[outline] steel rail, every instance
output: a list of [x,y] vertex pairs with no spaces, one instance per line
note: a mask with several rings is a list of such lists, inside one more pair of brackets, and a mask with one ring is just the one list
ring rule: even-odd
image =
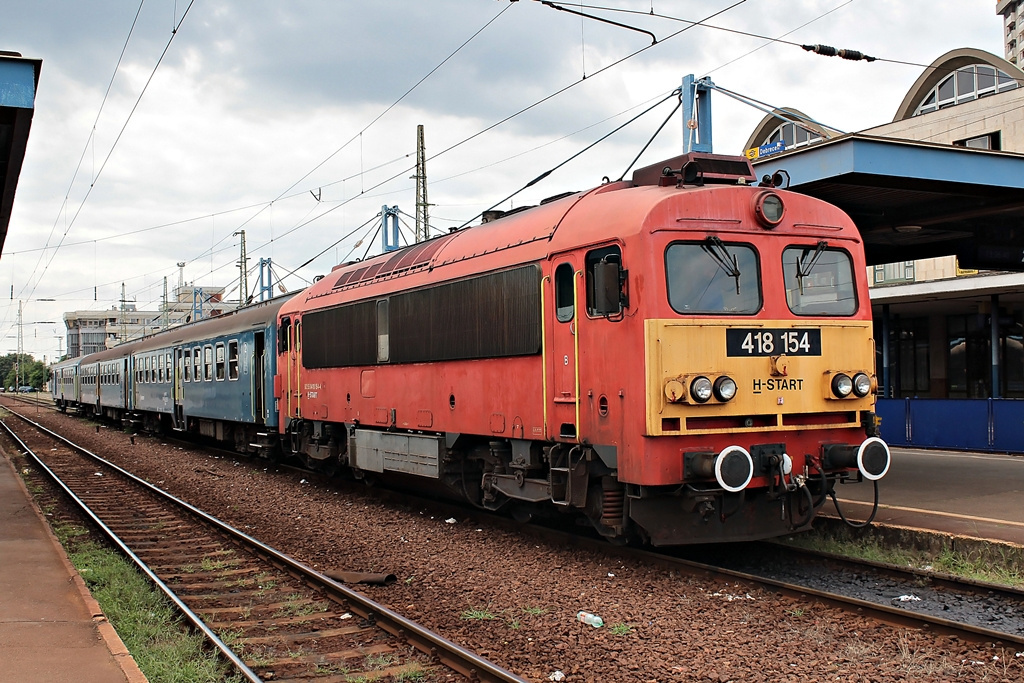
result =
[[[669,568],[710,576],[722,576],[770,587],[793,597],[812,597],[849,612],[852,609],[872,614],[881,621],[904,626],[919,627],[923,624],[934,630],[977,640],[995,640],[1024,646],[1024,636],[962,623],[923,613],[911,612],[897,607],[846,596],[713,565],[629,546],[616,546],[605,541],[543,526],[526,525],[509,518],[474,509],[472,515],[487,519],[489,523],[510,532],[529,535],[564,546],[575,546],[624,559],[639,559]],[[1024,591],[920,570],[905,570],[907,574],[926,579],[953,589],[964,586],[1021,599]],[[466,508],[450,502],[424,498],[419,500],[446,511],[445,514],[467,514]],[[399,502],[408,502],[410,494],[390,492],[386,489],[377,489],[377,496]],[[829,556],[835,561],[873,566],[870,562],[839,556]],[[321,473],[300,467],[293,468],[313,476],[325,476]],[[896,572],[905,571],[899,568],[879,564],[880,568]],[[291,467],[279,463],[277,467]]]
[[[551,528],[534,525],[524,525],[511,519],[473,509],[472,514],[479,518],[485,518],[493,525],[511,532],[529,535],[566,547],[573,546],[624,559],[638,559],[667,568],[708,576],[720,576],[770,588],[793,597],[812,597],[844,611],[858,611],[869,614],[880,621],[897,625],[918,628],[924,625],[934,632],[942,632],[977,641],[1000,641],[1024,647],[1024,636],[959,622],[923,613],[911,612],[901,608],[803,586],[653,551],[627,546],[616,546],[605,541]],[[952,577],[938,577],[930,573],[917,571],[918,576],[967,585],[975,588],[1010,594],[1015,590],[981,584],[975,585],[968,581],[960,582]],[[467,509],[448,502],[424,499],[423,501],[454,514],[467,514]],[[408,503],[408,493],[395,496],[394,500]],[[388,492],[381,488],[377,493],[388,498]],[[846,562],[860,562],[846,557]]]
[[[246,546],[255,553],[308,584],[325,590],[332,599],[393,635],[403,639],[424,653],[471,680],[498,683],[527,683],[523,679],[484,658],[433,632],[271,547],[108,461],[51,430],[8,408],[10,413],[72,449],[110,468],[161,498],[182,508]],[[198,616],[193,615],[198,622],[197,626],[214,641],[230,651],[201,621]],[[114,542],[141,566],[141,562],[119,539]],[[26,449],[24,442],[15,435],[8,425],[1,420],[0,424]],[[166,592],[170,590],[147,569],[143,570]],[[89,511],[89,516],[114,538],[113,533]],[[232,652],[228,657],[233,662],[238,659]],[[33,454],[33,458],[42,465],[41,460]],[[74,496],[61,482],[62,488]],[[252,674],[254,682],[261,680]],[[189,610],[182,603],[182,610]],[[79,502],[86,510],[84,502]]]
[[[927,614],[912,612],[892,606],[803,586],[709,564],[637,548],[614,546],[602,541],[578,536],[561,531],[530,526],[528,532],[547,539],[605,553],[624,559],[642,559],[654,564],[708,576],[721,576],[757,585],[767,586],[793,597],[812,597],[835,607],[846,610],[854,609],[872,615],[878,620],[904,626],[919,627],[923,624],[934,632],[942,631],[954,635],[975,640],[998,641],[1024,646],[1024,636],[959,622]],[[999,588],[983,586],[995,592]],[[1010,594],[1014,589],[1001,589]],[[845,562],[856,562],[849,558],[845,558]],[[943,576],[947,582],[954,580]]]
[[[244,677],[252,683],[263,683],[261,678],[256,674],[206,625],[204,621],[187,606],[172,589],[157,576],[148,565],[144,562],[95,514],[91,508],[68,487],[4,421],[0,419],[0,426],[46,474],[81,510],[108,538],[118,549],[134,563],[137,567],[177,608],[195,628],[199,630]],[[26,419],[8,408],[10,413],[22,419]]]

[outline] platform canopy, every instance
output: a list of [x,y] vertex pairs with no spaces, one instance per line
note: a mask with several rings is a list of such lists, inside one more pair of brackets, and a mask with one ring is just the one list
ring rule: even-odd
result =
[[783,170],[790,176],[789,189],[828,201],[846,211],[856,223],[863,237],[869,265],[957,254],[961,267],[1024,271],[1024,154],[972,149],[947,145],[851,134],[755,161],[753,166],[759,178]]
[[5,242],[14,201],[15,192],[23,161],[34,109],[35,96],[42,60],[22,58],[18,53],[0,51],[0,253]]

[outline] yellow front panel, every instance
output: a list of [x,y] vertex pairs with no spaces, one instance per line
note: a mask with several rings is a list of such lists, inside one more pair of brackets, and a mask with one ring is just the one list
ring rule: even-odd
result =
[[[835,374],[864,372],[874,380],[874,346],[870,321],[813,320],[809,321],[711,318],[696,320],[647,320],[645,329],[646,357],[647,434],[652,436],[818,428],[846,428],[859,425],[859,411],[874,409],[874,390],[865,397],[832,398],[830,383]],[[721,404],[714,398],[702,405],[689,398],[689,383],[700,375],[712,380],[726,374],[738,384],[735,399]],[[814,339],[820,332],[820,355],[793,355],[782,352],[779,330],[785,330],[797,354],[818,350],[806,343],[805,331]],[[727,355],[726,331],[733,327],[735,339],[744,339],[742,350],[733,344],[734,355]],[[775,331],[774,343],[761,345],[758,331]]]

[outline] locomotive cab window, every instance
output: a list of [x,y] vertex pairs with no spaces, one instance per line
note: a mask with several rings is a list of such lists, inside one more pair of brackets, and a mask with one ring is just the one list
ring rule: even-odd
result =
[[290,346],[291,321],[289,317],[282,318],[278,332],[278,352],[281,353],[288,351]]
[[571,322],[575,315],[574,286],[574,270],[572,265],[568,263],[563,263],[556,268],[554,279],[556,318],[558,322]]
[[757,252],[750,244],[726,243],[714,236],[699,242],[678,242],[668,245],[665,256],[669,303],[676,312],[683,314],[709,314],[748,315],[755,314],[761,307],[761,282]]
[[797,315],[852,315],[858,310],[852,260],[848,252],[837,248],[829,248],[823,240],[815,245],[789,246],[783,252],[783,269],[787,303],[791,311]]
[[586,254],[585,281],[587,314],[593,317],[599,317],[617,315],[622,312],[623,302],[623,294],[620,282],[625,273],[622,269],[622,257],[620,248],[616,245],[590,251]]

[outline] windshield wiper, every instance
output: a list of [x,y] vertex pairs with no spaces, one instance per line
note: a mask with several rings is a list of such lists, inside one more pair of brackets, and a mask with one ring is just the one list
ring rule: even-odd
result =
[[823,240],[818,242],[813,252],[809,249],[804,249],[800,257],[796,262],[796,276],[800,294],[804,295],[803,279],[810,274],[822,254],[828,246],[826,241]]
[[700,246],[729,277],[735,278],[736,294],[740,295],[740,277],[741,273],[738,267],[737,256],[730,254],[723,242],[716,236],[708,236]]

